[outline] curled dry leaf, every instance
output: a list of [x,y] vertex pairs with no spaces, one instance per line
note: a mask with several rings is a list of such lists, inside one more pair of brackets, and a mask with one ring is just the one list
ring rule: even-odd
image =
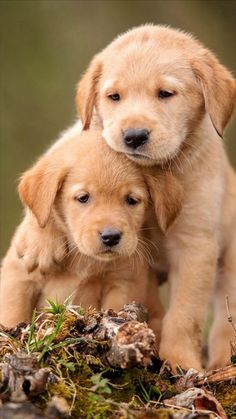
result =
[[188,408],[194,408],[198,411],[204,411],[213,412],[216,416],[222,419],[227,419],[227,416],[223,408],[216,398],[209,392],[204,389],[195,388],[193,387],[175,396],[170,399],[165,399],[164,404]]

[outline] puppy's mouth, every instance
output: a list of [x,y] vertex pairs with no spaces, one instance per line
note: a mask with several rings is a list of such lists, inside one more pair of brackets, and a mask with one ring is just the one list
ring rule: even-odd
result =
[[125,152],[126,155],[132,157],[139,159],[150,159],[151,161],[151,158],[147,156],[136,152],[132,153],[128,152]]
[[119,256],[118,252],[115,251],[110,249],[106,249],[102,251],[101,251],[97,253],[96,252],[96,257],[100,259],[107,260],[113,259]]
[[141,162],[146,165],[152,165],[156,164],[156,161],[148,156],[142,154],[136,153],[131,153],[125,152],[125,155],[133,161],[137,162],[138,160],[141,164]]

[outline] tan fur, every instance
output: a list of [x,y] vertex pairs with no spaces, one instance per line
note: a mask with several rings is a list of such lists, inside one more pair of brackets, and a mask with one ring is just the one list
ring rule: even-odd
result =
[[[153,192],[153,183],[141,173],[138,167],[124,156],[113,152],[101,138],[101,130],[92,130],[80,136],[76,135],[58,147],[55,155],[46,153],[34,166],[23,175],[19,185],[20,197],[27,209],[25,218],[18,229],[2,265],[0,295],[0,322],[7,326],[13,326],[22,321],[30,321],[34,306],[41,307],[45,305],[48,297],[63,301],[73,292],[73,302],[85,307],[92,306],[98,308],[119,310],[124,304],[133,300],[143,303],[149,308],[150,324],[159,338],[163,309],[159,299],[157,281],[148,264],[149,246],[145,239],[144,216],[150,206],[149,199]],[[106,248],[101,242],[99,233],[108,227],[122,231],[122,241],[113,250],[112,254],[105,252]],[[165,194],[162,195],[164,184],[163,173],[160,180],[160,201],[156,200],[155,205],[157,213],[166,214],[167,218],[160,216],[163,229],[173,218],[172,209],[163,211],[165,205]],[[167,173],[169,194],[168,199],[176,200],[177,189],[174,177]],[[19,248],[22,239],[26,241],[26,247],[30,244],[36,248],[32,250],[34,264]],[[82,204],[75,198],[89,192],[90,196],[88,203]],[[52,258],[52,251],[58,254],[56,265],[48,262],[48,253]],[[126,199],[128,195],[139,201],[134,207],[127,204]],[[156,180],[155,188],[159,186]],[[152,290],[150,297],[147,293]]]
[[[209,343],[209,368],[219,367],[229,362],[230,352],[229,342],[234,332],[228,323],[224,297],[229,294],[232,314],[236,319],[236,268],[235,261],[236,183],[235,174],[229,164],[220,138],[233,110],[236,98],[236,88],[235,81],[227,69],[220,64],[214,55],[189,35],[166,27],[145,25],[120,36],[95,57],[78,86],[77,103],[84,129],[88,129],[91,121],[103,127],[103,137],[114,150],[124,153],[139,164],[153,178],[160,175],[160,170],[172,172],[183,188],[182,209],[178,217],[168,230],[166,236],[155,224],[151,213],[149,236],[158,245],[158,253],[153,252],[158,271],[168,272],[170,287],[170,306],[164,320],[160,351],[161,358],[168,359],[174,369],[177,363],[186,368],[201,368],[200,351],[202,330],[210,298],[214,296],[214,320]],[[150,140],[134,153],[123,144],[122,132],[128,128],[147,128],[150,132]],[[175,93],[172,97],[162,100],[157,96],[161,89]],[[122,99],[118,102],[112,102],[108,95],[118,93]],[[27,244],[25,250],[29,260],[35,259],[33,253]],[[54,148],[47,153],[58,154]],[[39,264],[44,260],[40,257]]]
[[[200,368],[200,356],[201,334],[216,275],[217,259],[221,260],[221,267],[214,293],[215,316],[210,338],[209,352],[210,356],[209,367],[219,367],[227,363],[230,357],[230,347],[229,342],[233,335],[233,331],[228,324],[225,303],[226,294],[230,297],[232,314],[236,318],[236,292],[235,287],[236,275],[235,256],[236,226],[236,184],[235,175],[229,165],[221,142],[217,134],[221,135],[231,115],[236,101],[236,82],[227,69],[221,65],[214,55],[197,41],[185,33],[165,27],[147,25],[132,30],[118,38],[96,56],[89,69],[78,85],[77,101],[80,101],[80,91],[88,90],[91,83],[93,67],[99,64],[100,77],[96,76],[96,83],[93,87],[90,103],[94,102],[94,112],[103,125],[103,137],[111,147],[143,165],[153,166],[153,176],[164,166],[177,175],[184,189],[183,207],[179,217],[169,230],[166,238],[156,234],[156,242],[160,244],[161,249],[156,257],[159,269],[168,271],[171,288],[171,296],[170,307],[164,320],[160,353],[161,357],[169,360],[172,366],[179,364],[186,368],[193,367]],[[146,144],[134,151],[126,146],[121,133],[128,128],[144,128],[150,131],[150,139]],[[175,94],[164,100],[157,96],[161,88]],[[81,101],[79,108],[81,117],[83,122],[86,102]],[[107,95],[120,93],[120,101],[114,103]],[[87,129],[89,119],[85,121]]]

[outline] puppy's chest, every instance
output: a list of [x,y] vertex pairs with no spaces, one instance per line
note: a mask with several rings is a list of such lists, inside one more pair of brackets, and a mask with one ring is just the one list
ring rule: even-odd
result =
[[104,264],[100,263],[92,258],[86,257],[82,257],[74,261],[73,264],[69,263],[66,268],[68,274],[74,277],[75,275],[78,279],[78,282],[81,283],[85,283],[85,282],[95,278],[98,277],[101,279],[108,272],[110,264]]

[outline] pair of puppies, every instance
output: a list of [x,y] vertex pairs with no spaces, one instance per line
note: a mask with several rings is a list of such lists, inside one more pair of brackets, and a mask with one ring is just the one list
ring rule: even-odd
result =
[[[78,86],[77,103],[84,130],[90,127],[91,122],[103,129],[103,137],[109,146],[137,163],[141,166],[150,166],[151,178],[158,178],[161,171],[169,170],[176,178],[183,191],[181,212],[165,236],[158,228],[150,230],[150,239],[158,243],[159,253],[153,255],[157,269],[168,274],[170,285],[170,306],[164,318],[161,336],[160,354],[163,359],[168,359],[173,368],[178,364],[185,368],[201,368],[200,353],[202,331],[210,299],[214,295],[214,319],[209,341],[210,368],[220,367],[228,362],[230,355],[229,342],[233,333],[227,321],[224,298],[229,295],[232,315],[236,318],[236,234],[235,230],[236,214],[236,177],[228,161],[220,138],[233,110],[236,99],[236,84],[232,76],[218,61],[213,54],[190,36],[179,31],[160,26],[145,25],[120,36],[94,58]],[[47,153],[55,159],[63,143],[64,138]],[[27,244],[22,246],[29,260],[34,261],[35,255]],[[159,191],[157,184],[153,200],[158,197]],[[42,239],[36,235],[32,240],[36,243]],[[172,207],[172,199],[164,208]],[[63,138],[71,135],[71,130]],[[155,221],[150,217],[149,222]]]
[[[162,175],[158,181],[152,179],[146,170],[145,174],[125,156],[110,149],[101,137],[101,130],[92,128],[81,134],[78,126],[78,132],[61,145],[57,152],[56,159],[46,154],[22,177],[19,187],[20,196],[27,209],[25,218],[16,233],[8,253],[3,261],[0,294],[0,322],[8,326],[13,326],[19,322],[30,321],[34,307],[45,306],[47,298],[57,299],[63,302],[68,296],[73,295],[73,302],[84,307],[92,306],[98,308],[120,310],[124,304],[134,300],[145,304],[149,311],[149,323],[159,337],[163,310],[159,300],[157,280],[149,267],[149,245],[145,236],[145,216],[149,208],[153,195],[156,214],[161,223],[168,224],[173,216],[173,208],[177,211],[180,204],[180,192],[177,182],[171,174]],[[57,263],[52,267],[45,266],[47,272],[43,274],[33,265],[27,267],[27,261],[21,253],[20,258],[18,246],[22,247],[21,241],[36,235],[44,234],[54,246]],[[45,253],[45,257],[51,257],[51,248],[44,242],[38,241],[39,251],[35,248],[35,256],[40,258],[40,251]],[[167,206],[167,200],[173,199],[173,206]],[[159,189],[159,199],[155,197]]]

